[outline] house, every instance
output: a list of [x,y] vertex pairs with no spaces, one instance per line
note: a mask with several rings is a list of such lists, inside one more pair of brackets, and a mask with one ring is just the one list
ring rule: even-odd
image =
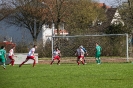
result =
[[113,8],[109,6],[107,6],[103,3],[99,3],[99,7],[104,8],[105,9],[105,13],[106,17],[105,21],[102,21],[98,20],[98,17],[97,20],[96,19],[95,23],[93,23],[93,25],[90,29],[94,32],[102,32],[108,28],[106,27],[108,27],[113,24],[117,24],[121,23],[124,27],[124,22],[121,18],[121,17],[117,8]]
[[[54,26],[51,28],[49,26],[44,24],[42,27],[42,41],[43,41],[43,46],[45,46],[46,42],[51,41],[51,37],[52,37],[52,35],[57,35],[57,29],[56,30]],[[67,35],[70,34],[68,33],[69,32],[64,29],[64,26],[63,29],[60,28],[59,33],[60,35],[65,36]],[[54,30],[53,29],[54,29]],[[53,31],[53,32],[52,32]]]

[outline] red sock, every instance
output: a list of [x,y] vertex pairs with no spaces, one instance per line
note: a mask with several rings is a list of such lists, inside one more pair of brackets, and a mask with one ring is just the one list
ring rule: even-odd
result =
[[21,66],[26,62],[23,62],[19,65]]
[[14,59],[12,62],[12,67],[14,64]]
[[54,61],[51,61],[50,65],[51,64],[52,65]]

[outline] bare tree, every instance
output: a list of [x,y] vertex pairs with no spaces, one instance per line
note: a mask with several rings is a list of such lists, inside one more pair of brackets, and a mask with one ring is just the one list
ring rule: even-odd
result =
[[48,10],[44,8],[46,7],[38,0],[15,0],[11,3],[15,6],[15,12],[12,14],[11,14],[9,19],[8,20],[10,24],[16,25],[22,27],[27,28],[27,30],[29,30],[32,36],[34,44],[38,43],[37,42],[37,38],[41,30],[43,24],[47,22],[48,18],[47,19],[48,15]]
[[0,21],[1,21],[13,12],[13,10],[12,6],[8,4],[3,0],[1,0],[0,7]]
[[59,26],[62,21],[63,21],[63,17],[66,16],[66,12],[68,0],[12,0],[12,4],[14,5],[16,9],[14,13],[11,16],[10,14],[10,19],[8,19],[10,23],[11,24],[16,25],[18,26],[27,28],[30,32],[32,36],[34,43],[38,42],[37,41],[37,38],[41,30],[42,26],[45,23],[46,24],[51,22],[52,23],[54,22],[56,24],[57,30],[58,35],[59,33]]

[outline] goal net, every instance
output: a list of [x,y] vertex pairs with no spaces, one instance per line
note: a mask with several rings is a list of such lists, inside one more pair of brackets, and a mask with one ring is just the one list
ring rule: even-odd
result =
[[75,52],[77,48],[81,45],[87,50],[88,54],[89,55],[85,58],[88,59],[95,58],[95,46],[96,48],[95,43],[97,42],[102,48],[101,60],[102,58],[111,59],[125,59],[125,61],[128,61],[128,47],[129,49],[128,42],[128,34],[104,34],[102,35],[83,35],[67,36],[53,36],[52,41],[52,52],[54,51],[55,47],[59,47],[59,48],[61,52],[62,56],[61,58],[67,58],[71,59],[76,58],[75,56]]

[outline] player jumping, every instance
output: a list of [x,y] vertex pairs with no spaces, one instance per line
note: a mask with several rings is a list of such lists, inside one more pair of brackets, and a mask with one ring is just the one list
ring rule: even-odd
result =
[[20,67],[30,59],[34,60],[33,64],[33,68],[35,66],[36,62],[34,53],[36,48],[37,48],[37,45],[34,45],[33,47],[29,52],[25,61],[24,61],[18,66]]
[[61,53],[58,47],[56,47],[54,53],[53,51],[53,56],[52,60],[50,64],[51,66],[53,64],[54,60],[58,60],[58,61],[57,65],[61,65],[58,63],[60,63],[60,59]]

